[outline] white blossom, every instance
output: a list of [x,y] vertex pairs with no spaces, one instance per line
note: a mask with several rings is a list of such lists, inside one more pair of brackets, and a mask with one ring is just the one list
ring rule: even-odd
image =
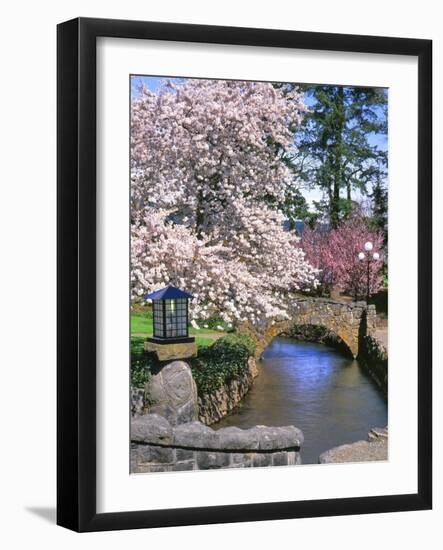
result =
[[293,176],[272,145],[277,142],[284,148],[292,147],[292,135],[287,126],[299,123],[305,108],[297,90],[286,96],[266,83],[199,80],[188,80],[183,84],[171,84],[155,93],[144,88],[132,104],[131,153],[131,283],[133,300],[170,283],[185,289],[194,295],[190,308],[192,319],[207,319],[215,314],[231,325],[247,320],[255,322],[261,319],[287,315],[287,307],[295,291],[315,285],[316,270],[306,261],[297,236],[283,228],[284,218],[279,209]]

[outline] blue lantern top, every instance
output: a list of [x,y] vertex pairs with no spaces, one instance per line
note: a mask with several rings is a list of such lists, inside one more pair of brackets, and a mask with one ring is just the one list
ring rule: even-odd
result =
[[156,300],[165,300],[185,298],[186,299],[192,299],[193,295],[174,286],[168,285],[167,287],[160,289],[148,294],[145,294],[144,297],[145,299]]

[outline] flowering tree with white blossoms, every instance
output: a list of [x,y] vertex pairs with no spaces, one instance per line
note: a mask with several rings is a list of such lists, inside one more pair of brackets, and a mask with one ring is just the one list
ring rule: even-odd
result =
[[194,294],[191,312],[194,319],[205,319],[215,314],[232,323],[284,315],[294,291],[315,285],[315,270],[305,259],[295,234],[283,228],[284,217],[277,208],[283,201],[292,176],[282,157],[282,152],[293,146],[290,127],[300,123],[304,110],[301,96],[296,90],[285,96],[268,83],[199,80],[188,80],[181,84],[168,83],[156,94],[143,87],[132,103],[131,160],[132,237],[131,246],[133,300],[140,299],[145,293],[170,283],[186,289]]

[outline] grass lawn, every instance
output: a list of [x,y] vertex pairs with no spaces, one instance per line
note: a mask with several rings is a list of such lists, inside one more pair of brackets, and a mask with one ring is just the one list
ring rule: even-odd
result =
[[[152,336],[153,332],[152,312],[149,309],[144,311],[136,311],[131,314],[131,339],[133,343],[137,342],[138,345],[145,340],[147,336]],[[219,338],[226,335],[226,332],[202,328],[198,330],[190,326],[189,329],[189,334],[195,336],[198,347],[206,347],[210,345]]]

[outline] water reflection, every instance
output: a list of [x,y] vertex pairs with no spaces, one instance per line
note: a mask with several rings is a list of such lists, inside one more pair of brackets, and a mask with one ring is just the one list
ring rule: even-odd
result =
[[294,425],[304,430],[305,442],[302,448],[302,460],[304,464],[317,463],[320,453],[334,446],[366,438],[367,432],[372,426],[387,426],[387,405],[383,396],[361,369],[357,361],[347,358],[337,351],[325,345],[307,342],[300,342],[278,336],[265,351],[259,367],[260,374],[256,379],[252,388],[239,408],[232,414],[213,426],[215,429],[232,425],[247,428],[258,424],[271,425]]

